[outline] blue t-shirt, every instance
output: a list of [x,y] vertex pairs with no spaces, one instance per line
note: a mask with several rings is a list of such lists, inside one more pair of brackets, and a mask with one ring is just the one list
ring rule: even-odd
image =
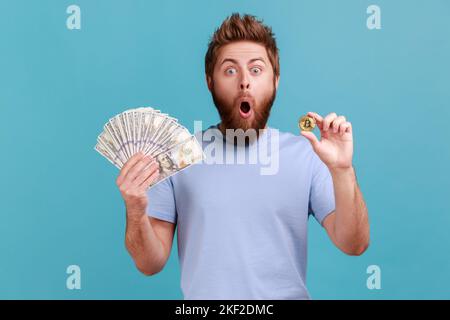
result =
[[[196,134],[201,143],[206,157],[203,162],[195,164],[160,182],[148,191],[149,203],[147,215],[177,224],[178,253],[181,272],[181,289],[185,299],[310,299],[306,284],[307,246],[307,224],[310,213],[320,224],[336,207],[332,179],[329,170],[312,149],[310,142],[305,137],[282,132],[270,127],[253,144],[236,146],[217,134],[218,130],[216,125]],[[249,154],[260,154],[254,150],[262,150],[260,158],[265,160],[252,161]],[[243,163],[241,155],[247,156]],[[269,167],[267,159],[271,159]]]

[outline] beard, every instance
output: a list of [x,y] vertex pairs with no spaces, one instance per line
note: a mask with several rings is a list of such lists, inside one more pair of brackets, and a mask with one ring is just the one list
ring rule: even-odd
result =
[[271,92],[265,96],[259,104],[253,103],[252,107],[253,117],[245,119],[240,116],[238,101],[238,99],[243,96],[239,95],[234,98],[232,103],[229,103],[215,92],[214,82],[212,82],[211,94],[215,105],[220,115],[223,132],[224,135],[226,129],[232,129],[234,130],[241,129],[245,132],[250,129],[254,129],[256,132],[256,136],[259,138],[260,130],[265,128],[269,117],[271,109],[276,97],[275,82],[273,85]]

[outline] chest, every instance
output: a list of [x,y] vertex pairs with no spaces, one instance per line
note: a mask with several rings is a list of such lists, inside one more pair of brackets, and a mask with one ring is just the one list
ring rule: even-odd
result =
[[301,166],[281,166],[276,174],[270,175],[263,175],[258,165],[245,164],[221,165],[199,164],[179,173],[174,180],[175,199],[178,215],[182,218],[191,215],[205,219],[215,218],[216,221],[222,219],[240,221],[248,219],[247,221],[279,219],[291,221],[301,216],[307,216],[310,182],[310,178],[307,170],[303,170]]

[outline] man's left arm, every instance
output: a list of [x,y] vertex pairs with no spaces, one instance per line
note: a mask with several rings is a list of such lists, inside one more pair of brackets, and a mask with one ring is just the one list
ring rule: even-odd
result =
[[361,255],[367,248],[369,244],[369,227],[368,212],[361,192],[357,182],[355,172],[353,167],[346,169],[335,169],[330,171],[332,177],[335,197],[336,208],[334,212],[326,217],[322,224],[334,244],[344,252],[350,255]]
[[328,215],[322,223],[333,243],[344,252],[350,255],[360,255],[368,248],[370,235],[369,228],[368,211],[361,192],[357,182],[355,170],[352,165],[353,145],[352,127],[350,122],[348,122],[344,116],[337,116],[336,113],[332,113],[323,118],[315,112],[309,112],[308,115],[314,118],[321,133],[321,140],[319,141],[312,132],[306,132],[302,131],[302,135],[310,141],[315,152],[328,168],[332,177],[335,199],[335,211]]

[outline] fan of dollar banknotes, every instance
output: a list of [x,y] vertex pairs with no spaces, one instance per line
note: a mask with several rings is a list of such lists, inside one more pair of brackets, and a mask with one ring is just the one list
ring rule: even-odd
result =
[[128,159],[138,152],[142,152],[146,155],[151,155],[159,164],[159,178],[148,187],[151,187],[170,176],[191,165],[204,159],[204,155],[202,148],[194,135],[191,135],[187,129],[178,123],[178,120],[150,107],[142,107],[140,108],[127,110],[113,117],[104,125],[102,133],[98,136],[96,145],[94,149],[107,159],[118,168],[121,169]]

